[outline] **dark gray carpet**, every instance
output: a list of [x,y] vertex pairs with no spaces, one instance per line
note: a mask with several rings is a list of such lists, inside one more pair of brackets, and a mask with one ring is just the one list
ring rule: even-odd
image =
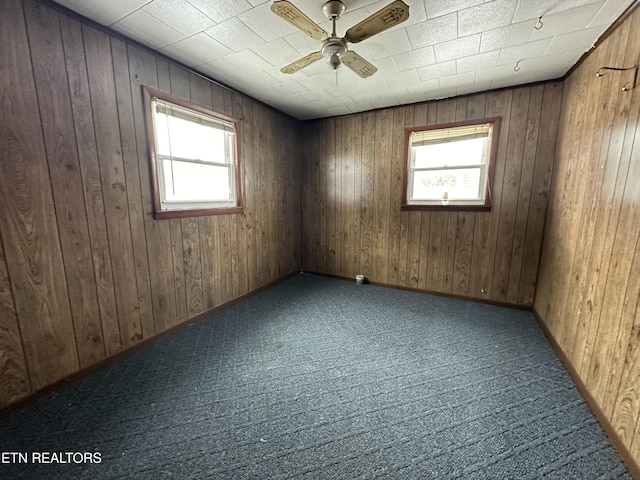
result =
[[[301,274],[225,311],[178,332],[86,378],[0,420],[0,451],[28,453],[28,464],[0,464],[0,479],[126,478],[299,479],[464,479],[547,478],[564,479],[631,478],[535,321],[528,312]],[[99,452],[101,463],[32,464],[33,452]]]

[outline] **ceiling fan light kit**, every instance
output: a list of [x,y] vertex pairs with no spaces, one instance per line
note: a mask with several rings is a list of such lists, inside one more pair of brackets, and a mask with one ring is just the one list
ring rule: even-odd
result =
[[292,74],[312,64],[324,57],[328,59],[328,65],[331,70],[336,70],[344,64],[362,78],[366,78],[374,74],[378,70],[375,66],[352,50],[348,49],[348,43],[358,43],[401,23],[409,18],[409,7],[401,0],[394,1],[347,30],[345,37],[338,37],[336,33],[336,22],[347,9],[341,0],[328,0],[322,7],[323,14],[332,22],[332,31],[330,35],[288,0],[277,0],[270,6],[273,12],[309,36],[322,42],[320,51],[312,53],[282,68],[281,73]]
[[322,42],[321,52],[323,56],[329,59],[329,67],[333,70],[335,70],[341,66],[340,56],[341,57],[346,54],[348,50],[346,41],[342,38],[329,37]]

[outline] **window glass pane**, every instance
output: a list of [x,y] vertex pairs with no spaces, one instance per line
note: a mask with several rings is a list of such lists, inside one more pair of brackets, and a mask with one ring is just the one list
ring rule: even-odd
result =
[[468,168],[466,169],[455,169],[420,171],[415,171],[413,178],[413,200],[441,200],[446,192],[450,201],[461,200],[476,200],[480,198],[480,192],[482,168]]
[[425,168],[461,166],[483,164],[483,155],[485,148],[485,143],[488,137],[462,140],[450,140],[442,143],[422,145],[413,148],[415,152],[415,159],[414,168]]
[[231,134],[210,126],[188,121],[184,119],[162,113],[156,113],[157,146],[159,155],[222,163],[228,163],[230,159],[225,156],[225,137]]
[[229,168],[220,166],[174,161],[163,159],[162,164],[164,176],[165,200],[169,202],[229,201],[231,197],[229,182]]

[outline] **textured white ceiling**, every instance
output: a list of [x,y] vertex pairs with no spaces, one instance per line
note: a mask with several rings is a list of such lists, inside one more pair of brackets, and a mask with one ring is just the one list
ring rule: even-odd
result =
[[[324,59],[292,75],[280,73],[280,68],[320,48],[320,44],[271,12],[270,0],[58,0],[61,4],[179,61],[208,76],[262,101],[299,119],[327,117],[557,78],[566,73],[634,0],[404,0],[410,7],[410,18],[398,26],[350,47],[379,69],[372,77],[363,80],[346,67],[331,72]],[[337,33],[341,36],[352,26],[392,1],[342,0],[348,11],[338,20]],[[332,29],[320,10],[325,0],[289,0],[328,32]]]

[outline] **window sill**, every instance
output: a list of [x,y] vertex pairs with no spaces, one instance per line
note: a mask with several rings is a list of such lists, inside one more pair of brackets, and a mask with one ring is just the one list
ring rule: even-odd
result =
[[401,211],[491,211],[491,205],[433,205],[411,204],[401,204]]
[[237,207],[210,209],[177,210],[170,210],[154,211],[154,219],[158,220],[161,219],[184,218],[189,217],[210,216],[221,215],[244,214],[244,206],[235,206]]

